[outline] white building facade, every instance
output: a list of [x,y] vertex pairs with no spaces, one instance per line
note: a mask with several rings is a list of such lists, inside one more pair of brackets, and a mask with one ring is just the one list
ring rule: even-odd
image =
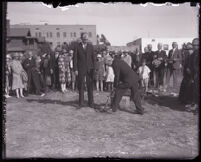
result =
[[148,44],[152,44],[152,50],[155,51],[157,50],[157,47],[158,43],[162,43],[163,45],[163,50],[165,50],[167,54],[171,48],[172,50],[172,42],[177,42],[178,44],[178,48],[181,49],[183,44],[185,43],[192,42],[192,40],[195,38],[188,38],[190,37],[185,38],[181,37],[183,38],[140,38],[133,41],[134,42],[127,43],[127,46],[131,46],[138,45],[140,49],[141,52],[144,52],[144,48],[147,47]]

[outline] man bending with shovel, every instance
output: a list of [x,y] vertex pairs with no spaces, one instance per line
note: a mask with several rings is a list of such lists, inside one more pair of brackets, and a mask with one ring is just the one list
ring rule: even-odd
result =
[[141,105],[141,100],[140,93],[138,87],[138,80],[139,80],[138,76],[131,68],[128,64],[119,58],[115,57],[113,61],[109,61],[106,63],[112,65],[114,72],[115,77],[114,80],[114,84],[115,92],[113,100],[111,104],[111,108],[113,112],[117,111],[120,102],[122,98],[129,88],[131,92],[131,98],[134,102],[136,107],[136,111],[133,112],[136,114],[138,114],[143,115],[144,111],[144,107],[143,109]]

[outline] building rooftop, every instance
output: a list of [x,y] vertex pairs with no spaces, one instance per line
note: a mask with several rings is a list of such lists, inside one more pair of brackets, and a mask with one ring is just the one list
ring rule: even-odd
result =
[[29,28],[10,28],[10,30],[8,36],[11,37],[24,37],[31,36]]
[[9,52],[19,52],[26,51],[21,47],[8,47],[7,50]]

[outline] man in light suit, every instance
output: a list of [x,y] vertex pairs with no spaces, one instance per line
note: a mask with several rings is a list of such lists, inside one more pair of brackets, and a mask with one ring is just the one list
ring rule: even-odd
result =
[[180,72],[180,70],[182,67],[182,56],[181,52],[178,48],[178,44],[175,42],[173,42],[172,45],[172,49],[169,51],[168,56],[168,63],[167,68],[168,66],[167,77],[167,86],[169,86],[169,84],[171,76],[173,76],[173,88],[177,88],[178,84],[178,76]]
[[86,76],[86,81],[88,97],[88,106],[94,108],[93,89],[93,78],[95,66],[96,56],[94,52],[93,46],[88,40],[88,34],[86,33],[82,33],[81,36],[81,41],[77,43],[75,49],[73,57],[73,69],[78,77],[78,81],[79,99],[79,108],[85,107],[84,106],[84,94],[85,78]]

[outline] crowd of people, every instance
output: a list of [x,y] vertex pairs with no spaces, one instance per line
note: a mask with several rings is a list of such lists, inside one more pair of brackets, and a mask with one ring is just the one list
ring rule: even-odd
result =
[[[23,97],[32,94],[43,96],[51,89],[65,93],[79,89],[88,90],[88,83],[93,85],[98,92],[105,91],[111,92],[114,88],[114,82],[115,78],[114,69],[110,63],[116,56],[125,62],[129,65],[129,67],[138,74],[139,79],[138,81],[139,87],[143,89],[145,95],[149,93],[161,92],[165,92],[171,87],[170,82],[170,78],[173,78],[173,89],[177,89],[180,87],[179,94],[175,93],[171,95],[178,96],[179,100],[187,106],[185,107],[197,107],[199,100],[199,39],[197,38],[193,40],[193,41],[183,45],[182,49],[178,49],[177,41],[172,43],[172,48],[167,55],[163,47],[162,43],[158,43],[158,51],[152,51],[152,45],[148,44],[144,49],[144,53],[141,53],[138,49],[134,52],[130,51],[111,51],[107,50],[97,51],[93,51],[93,46],[88,47],[88,52],[93,54],[94,58],[90,61],[91,57],[87,57],[88,62],[79,62],[79,66],[77,63],[82,56],[78,54],[82,49],[68,46],[57,46],[54,51],[40,55],[35,55],[30,51],[24,54],[20,53],[15,53],[12,55],[6,54],[6,85],[5,90],[7,98],[10,97],[10,93],[15,92],[17,98]],[[88,81],[90,77],[81,78],[77,73],[77,68],[81,68],[81,74],[84,66],[80,64],[87,64],[87,69],[91,62],[95,62],[92,81]],[[183,72],[183,79],[180,86],[178,84],[178,76]],[[80,80],[85,80],[84,84],[79,84]],[[83,43],[83,50],[86,48]]]

